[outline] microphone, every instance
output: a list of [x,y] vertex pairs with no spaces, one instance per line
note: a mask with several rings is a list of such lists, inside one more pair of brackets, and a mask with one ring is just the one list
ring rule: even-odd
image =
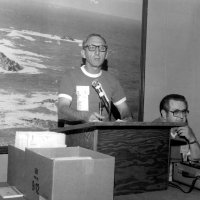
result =
[[101,83],[100,83],[96,80],[95,79],[92,83],[92,87],[94,88],[98,95],[101,100],[102,103],[109,115],[110,117],[110,107],[109,100],[105,92],[102,87]]

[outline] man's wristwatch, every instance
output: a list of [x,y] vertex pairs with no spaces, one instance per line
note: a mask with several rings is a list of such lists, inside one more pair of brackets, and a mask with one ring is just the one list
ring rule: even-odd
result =
[[189,142],[189,144],[193,144],[197,143],[197,140],[193,140],[195,141]]

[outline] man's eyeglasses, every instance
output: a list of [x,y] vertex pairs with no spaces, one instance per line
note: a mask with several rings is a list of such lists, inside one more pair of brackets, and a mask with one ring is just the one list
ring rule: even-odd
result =
[[182,115],[184,117],[188,116],[186,115],[189,114],[189,110],[185,110],[187,109],[183,110],[178,110],[170,111],[170,110],[168,111],[172,113],[174,117],[180,117]]
[[84,48],[88,48],[88,50],[92,52],[96,51],[97,47],[99,51],[102,52],[106,52],[107,50],[107,46],[105,45],[85,45]]

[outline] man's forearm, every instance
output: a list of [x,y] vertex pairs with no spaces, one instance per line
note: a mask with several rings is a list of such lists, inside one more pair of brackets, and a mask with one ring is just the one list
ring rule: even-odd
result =
[[189,129],[188,134],[189,136],[187,140],[188,140],[189,147],[190,151],[190,156],[191,160],[200,160],[200,145],[196,137],[194,132],[193,132],[192,128],[188,126],[188,131]]
[[200,146],[197,140],[195,143],[189,144],[190,150],[191,161],[192,160],[200,160]]
[[65,106],[61,106],[63,107],[59,108],[59,113],[61,114],[62,118],[68,121],[78,121],[87,122],[88,120],[88,112],[84,111],[78,111],[74,109],[70,109],[72,108]]
[[133,117],[132,119],[132,113],[130,111],[128,106],[126,102],[121,103],[120,105],[116,105],[120,114],[121,119],[124,120],[132,121]]
[[132,114],[128,111],[130,110],[125,110],[127,111],[124,111],[120,113],[122,121],[123,119],[126,120],[126,119],[132,121],[133,119]]

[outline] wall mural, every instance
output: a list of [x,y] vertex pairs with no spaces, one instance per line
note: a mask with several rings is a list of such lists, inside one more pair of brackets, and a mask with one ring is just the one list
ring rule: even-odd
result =
[[80,67],[81,63],[81,44],[83,39],[90,33],[99,33],[106,38],[109,48],[108,62],[109,70],[117,76],[125,90],[128,99],[128,103],[132,111],[135,120],[138,120],[139,96],[141,80],[140,58],[141,44],[142,4],[142,0],[40,0],[1,0],[0,3],[0,132],[9,133],[24,129],[30,130],[40,129],[45,130],[57,126],[57,110],[56,106],[58,89],[61,76],[67,68]]

